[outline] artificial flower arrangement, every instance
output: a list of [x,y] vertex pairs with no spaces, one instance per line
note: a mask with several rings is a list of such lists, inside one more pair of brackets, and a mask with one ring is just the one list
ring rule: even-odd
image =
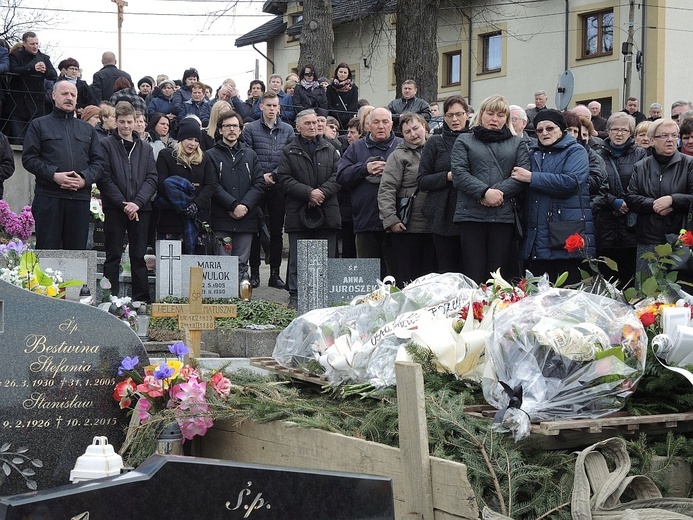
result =
[[213,424],[213,417],[208,403],[212,399],[226,399],[234,388],[230,380],[220,372],[213,371],[210,378],[200,370],[182,361],[189,352],[189,348],[182,342],[176,342],[168,347],[170,352],[177,357],[158,364],[141,367],[137,356],[124,358],[118,369],[118,376],[125,376],[124,380],[116,384],[113,396],[122,409],[127,409],[136,415],[141,425],[148,423],[159,413],[166,410],[171,412],[178,423],[185,439],[190,440],[197,436],[203,436]]
[[22,210],[19,215],[12,211],[6,201],[0,199],[0,242],[7,242],[15,238],[25,242],[31,236],[35,222],[31,210],[31,206],[25,206]]
[[100,192],[96,184],[92,184],[90,206],[90,217],[92,221],[97,222],[105,222],[105,215],[103,209],[102,202],[100,196]]
[[[127,296],[121,297],[109,295],[108,299],[109,300],[99,305],[99,308],[108,312],[126,323],[137,333],[138,328],[138,316],[135,307],[136,302],[132,302],[131,298]],[[106,285],[110,290],[110,282]],[[105,277],[101,280],[107,280]]]
[[67,287],[74,286],[82,286],[83,282],[79,280],[64,280],[61,272],[50,268],[42,269],[35,253],[30,249],[29,245],[16,238],[4,244],[0,244],[0,254],[4,261],[5,266],[0,268],[0,279],[11,284],[42,295],[64,299]]

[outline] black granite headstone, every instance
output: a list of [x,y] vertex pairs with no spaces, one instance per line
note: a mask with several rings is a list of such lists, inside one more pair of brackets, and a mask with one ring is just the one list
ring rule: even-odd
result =
[[79,456],[83,454],[95,436],[106,436],[117,451],[123,443],[128,419],[112,396],[120,363],[124,356],[139,356],[140,362],[148,364],[147,354],[138,336],[125,324],[112,315],[93,307],[41,296],[0,281],[0,351],[2,355],[0,366],[0,496],[11,495],[33,489],[45,489],[69,483],[69,474]]
[[355,297],[367,294],[378,288],[377,282],[380,277],[380,260],[369,258],[356,259],[352,258],[328,259],[328,304],[347,304]]
[[133,519],[137,518],[198,519],[212,520],[217,519],[293,520],[305,518],[313,520],[394,520],[392,481],[385,477],[241,464],[220,460],[178,456],[153,455],[134,471],[123,475],[0,499],[0,520],[26,520],[71,519],[110,520],[114,518]]

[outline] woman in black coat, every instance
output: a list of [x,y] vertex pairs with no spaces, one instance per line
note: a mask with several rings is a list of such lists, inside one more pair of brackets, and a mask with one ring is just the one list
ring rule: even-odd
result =
[[605,207],[593,210],[597,254],[614,260],[618,266],[618,272],[609,272],[608,275],[617,277],[622,288],[635,277],[636,246],[635,223],[638,215],[631,212],[625,200],[626,192],[634,171],[635,164],[647,156],[646,150],[637,146],[633,138],[635,127],[635,118],[623,112],[616,112],[608,119],[606,129],[608,136],[597,153],[603,158],[608,178],[608,189]]
[[351,118],[355,116],[358,109],[358,87],[352,81],[351,69],[347,63],[340,63],[336,68],[332,82],[327,89],[327,95],[328,107],[331,116],[335,117],[339,121],[341,129],[346,129],[347,125]]
[[458,227],[453,221],[458,191],[453,187],[450,155],[454,144],[459,135],[468,131],[468,105],[462,96],[454,95],[446,98],[444,105],[444,123],[442,134],[436,134],[431,136],[424,147],[419,164],[418,185],[420,190],[428,193],[421,211],[429,222],[438,263],[438,272],[460,272],[461,260],[461,244]]
[[312,64],[305,64],[302,68],[299,74],[299,82],[294,89],[293,102],[296,112],[297,113],[303,110],[313,108],[318,115],[326,116],[329,114],[328,109],[327,95],[325,89],[321,87],[317,80],[319,76],[315,68]]

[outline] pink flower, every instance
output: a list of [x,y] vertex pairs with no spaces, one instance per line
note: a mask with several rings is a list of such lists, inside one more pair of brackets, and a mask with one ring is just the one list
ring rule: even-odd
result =
[[[179,418],[178,421],[182,433],[185,439],[192,440],[196,435],[203,436],[205,435],[207,430],[213,426],[213,420],[208,416],[198,415],[194,417]],[[206,412],[207,410],[198,409],[196,412]],[[206,405],[204,405],[205,409]]]
[[219,396],[228,396],[230,392],[231,388],[231,383],[229,379],[223,376],[222,372],[217,372],[212,376],[211,381],[214,389]]
[[137,385],[137,391],[147,395],[153,398],[159,397],[163,396],[163,390],[162,381],[156,378],[152,375],[147,375],[144,379],[143,383]]
[[132,398],[137,388],[136,384],[134,383],[132,379],[128,377],[128,378],[121,382],[117,384],[113,395],[114,399],[119,402],[119,405],[121,409],[129,408],[131,406]]
[[188,380],[194,378],[198,380],[202,379],[200,372],[196,369],[189,365],[187,365],[180,369],[180,375],[184,380]]
[[206,386],[206,382],[199,382],[196,378],[192,378],[185,382],[174,386],[170,394],[175,398],[181,400],[180,409],[185,410],[192,409],[192,405],[205,403]]
[[151,408],[151,403],[147,399],[143,398],[138,402],[137,412],[141,425],[147,422],[152,415],[148,412]]

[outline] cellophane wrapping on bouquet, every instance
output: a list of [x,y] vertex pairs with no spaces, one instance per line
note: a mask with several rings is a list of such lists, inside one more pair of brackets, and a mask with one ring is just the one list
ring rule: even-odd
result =
[[400,347],[407,343],[419,322],[447,318],[456,314],[469,299],[472,292],[477,290],[476,284],[463,275],[455,273],[431,274],[415,280],[401,291],[391,292],[389,286],[382,284],[375,292],[354,299],[350,305],[330,308],[316,309],[298,317],[279,334],[272,357],[283,366],[289,368],[299,368],[326,376],[331,385],[369,383],[378,388],[395,385],[394,365]]
[[487,363],[482,383],[486,401],[499,410],[494,426],[501,431],[512,431],[516,441],[528,436],[531,428],[530,422],[559,419],[596,418],[617,411],[623,407],[626,398],[633,393],[645,367],[647,348],[647,335],[632,307],[608,298],[568,289],[550,289],[515,303],[495,315],[493,333],[487,345]]

